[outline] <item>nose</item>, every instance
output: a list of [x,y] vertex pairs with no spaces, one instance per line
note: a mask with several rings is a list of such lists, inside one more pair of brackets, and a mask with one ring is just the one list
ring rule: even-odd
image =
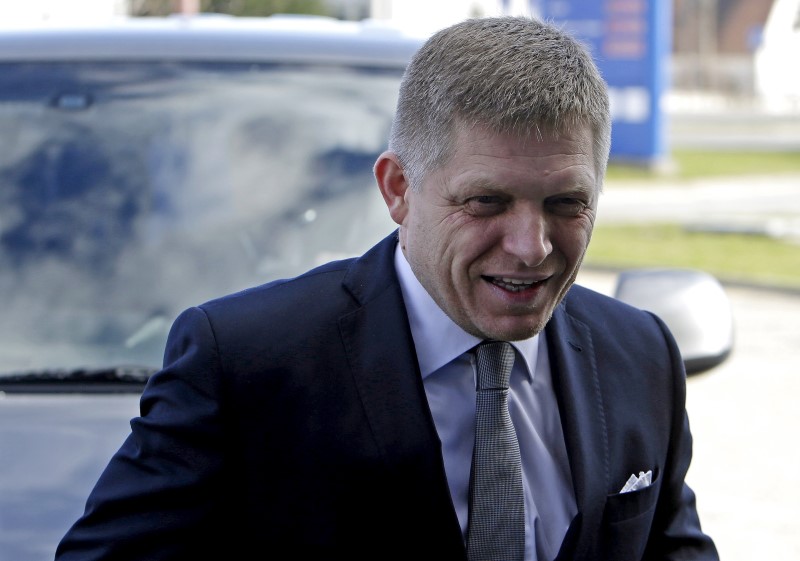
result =
[[539,209],[532,209],[526,208],[518,211],[509,218],[503,240],[503,247],[506,252],[516,257],[527,267],[534,267],[541,264],[553,250],[549,229],[545,214]]

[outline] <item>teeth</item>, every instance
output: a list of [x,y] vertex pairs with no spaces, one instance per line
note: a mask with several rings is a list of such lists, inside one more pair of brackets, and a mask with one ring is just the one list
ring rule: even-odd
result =
[[526,281],[518,279],[507,278],[503,277],[505,278],[500,278],[501,281],[505,283],[513,284],[518,285],[529,284],[529,285],[534,283],[530,281]]
[[536,283],[532,281],[525,281],[523,280],[503,277],[493,279],[494,284],[500,286],[506,290],[513,292],[518,292],[527,289]]

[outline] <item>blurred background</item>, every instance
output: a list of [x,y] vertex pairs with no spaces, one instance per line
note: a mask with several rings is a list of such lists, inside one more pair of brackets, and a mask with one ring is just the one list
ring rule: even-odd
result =
[[76,0],[68,3],[57,0],[0,0],[0,22],[5,27],[39,25],[67,22],[100,22],[116,17],[155,17],[172,15],[225,14],[236,16],[267,16],[280,13],[319,15],[346,20],[389,20],[405,28],[427,33],[467,17],[512,14],[533,15],[562,24],[591,47],[612,89],[615,130],[613,158],[617,163],[643,164],[665,170],[675,166],[669,147],[742,148],[792,150],[796,155],[800,147],[800,75],[790,62],[800,51],[800,2],[793,0],[442,0],[433,3],[422,0]]
[[800,299],[800,71],[800,0],[121,0],[0,0],[0,27],[46,26],[68,22],[87,23],[121,17],[152,17],[227,14],[233,16],[267,16],[278,13],[318,15],[348,20],[379,19],[425,34],[467,17],[513,14],[534,15],[560,23],[588,43],[610,85],[614,123],[612,154],[593,241],[579,282],[613,294],[616,272],[626,268],[675,267],[703,269],[720,279],[730,297],[736,325],[736,346],[729,361],[688,381],[688,408],[695,438],[695,458],[689,474],[705,529],[716,539],[723,561],[741,561],[762,558],[778,561],[800,560],[800,491],[795,472],[800,460],[800,413],[797,408]]

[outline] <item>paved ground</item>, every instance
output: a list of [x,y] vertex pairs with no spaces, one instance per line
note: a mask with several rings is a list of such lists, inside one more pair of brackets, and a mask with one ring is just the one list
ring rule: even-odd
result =
[[[687,479],[698,495],[698,508],[704,529],[715,538],[722,561],[751,561],[759,559],[774,561],[797,561],[800,557],[800,490],[798,470],[800,463],[800,412],[797,405],[800,388],[800,371],[798,367],[800,295],[736,287],[726,287],[732,306],[736,329],[735,351],[727,361],[713,370],[688,378],[687,405],[695,441],[694,459]],[[579,276],[579,282],[606,293],[611,293],[615,277],[611,274],[586,270]]]
[[728,362],[717,369],[689,381],[687,406],[695,435],[695,458],[690,473],[690,484],[697,488],[699,505],[707,530],[716,537],[723,559],[727,561],[766,559],[773,561],[795,561],[800,559],[800,486],[797,479],[800,462],[800,410],[796,404],[800,392],[800,370],[798,366],[800,297],[730,288],[729,293],[733,303],[738,332],[735,353]]

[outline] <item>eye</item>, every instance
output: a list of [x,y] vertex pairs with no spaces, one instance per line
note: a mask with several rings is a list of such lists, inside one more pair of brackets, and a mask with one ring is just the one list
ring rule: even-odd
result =
[[503,197],[495,195],[479,195],[467,199],[465,205],[468,211],[474,215],[479,216],[488,216],[496,214],[505,209],[506,201]]
[[558,197],[556,198],[548,199],[546,203],[548,209],[553,213],[559,216],[572,217],[580,215],[590,204],[584,199],[573,197]]

